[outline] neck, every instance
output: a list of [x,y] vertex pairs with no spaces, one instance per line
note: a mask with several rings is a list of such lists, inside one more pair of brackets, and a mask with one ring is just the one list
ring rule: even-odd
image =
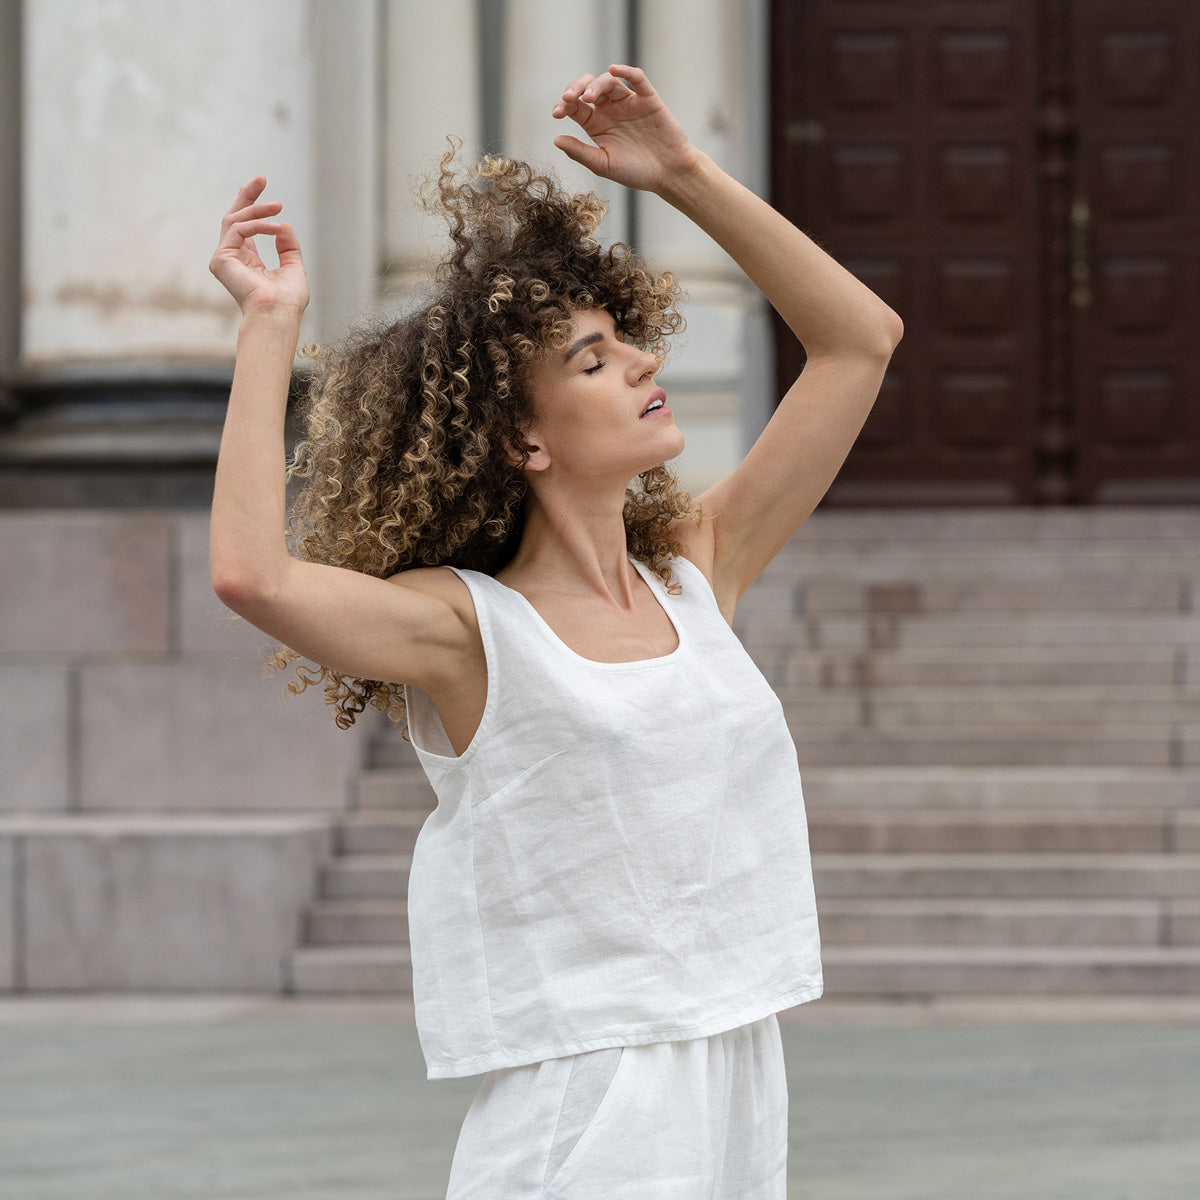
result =
[[550,590],[576,594],[589,591],[609,596],[629,596],[634,571],[629,562],[623,514],[625,495],[573,496],[570,502],[560,497],[549,501],[530,490],[525,503],[523,532],[517,553],[505,569]]

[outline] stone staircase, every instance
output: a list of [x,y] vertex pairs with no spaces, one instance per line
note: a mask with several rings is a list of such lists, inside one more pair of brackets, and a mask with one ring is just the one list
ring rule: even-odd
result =
[[[1200,508],[1101,509],[837,510],[815,512],[744,597],[734,617],[736,631],[781,698],[797,746],[808,816],[828,996],[908,999],[963,995],[1179,995],[1200,993]],[[434,798],[409,744],[382,726],[352,812],[345,815],[290,976],[293,991],[314,994],[411,994],[405,901],[412,844]]]

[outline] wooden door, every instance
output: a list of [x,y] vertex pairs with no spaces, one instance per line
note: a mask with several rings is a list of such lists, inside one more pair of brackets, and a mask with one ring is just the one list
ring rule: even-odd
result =
[[[776,0],[772,3],[772,202],[900,313],[907,328],[870,417],[824,503],[1061,503],[1200,499],[1200,414],[1196,342],[1198,220],[1197,77],[1200,73],[1200,5],[1178,0]],[[795,337],[777,320],[777,392],[781,396],[805,362]]]
[[1075,403],[1078,416],[1078,486],[1084,501],[1200,501],[1200,5],[1191,0],[1089,0],[1072,5],[1078,148],[1072,235]]

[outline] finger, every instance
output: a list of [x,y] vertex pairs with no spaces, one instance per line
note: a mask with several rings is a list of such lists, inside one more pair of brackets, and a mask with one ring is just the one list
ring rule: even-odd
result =
[[561,103],[554,108],[553,116],[568,116],[582,126],[591,116],[593,112],[591,106],[576,100]]
[[585,74],[580,76],[565,88],[562,94],[563,101],[577,100],[584,89],[591,83],[594,78],[591,74]]
[[627,82],[635,93],[640,96],[651,97],[657,94],[647,78],[645,71],[640,68],[623,64],[611,64],[608,72]]
[[282,223],[276,236],[275,241],[276,252],[281,265],[289,260],[302,261],[300,245],[291,223]]
[[266,183],[266,177],[260,174],[255,176],[252,180],[242,186],[237,193],[229,211],[233,212],[236,207],[243,207],[260,194]]
[[565,153],[568,157],[586,167],[595,174],[603,176],[607,163],[607,156],[600,148],[586,144],[570,135],[558,135],[553,139],[554,145]]
[[608,72],[594,79],[584,90],[580,98],[586,102],[593,103],[601,99],[611,100],[623,98],[631,94],[629,89],[624,82],[619,80]]
[[231,225],[222,238],[220,245],[230,245],[237,241],[244,241],[258,233],[267,234],[276,234],[282,227],[280,223],[261,219],[241,222]]
[[272,211],[277,211],[282,208],[282,203],[278,201],[262,201],[237,210],[230,210],[222,219],[222,225],[235,223],[240,220],[245,220],[255,217],[265,216]]

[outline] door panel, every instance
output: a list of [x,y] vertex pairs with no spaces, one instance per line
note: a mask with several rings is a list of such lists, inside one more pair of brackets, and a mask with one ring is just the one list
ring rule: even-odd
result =
[[[1028,499],[1032,486],[1032,435],[1036,397],[1037,313],[1027,300],[1037,294],[1036,191],[1030,143],[1033,124],[1032,24],[1028,5],[1008,0],[953,4],[810,0],[776,5],[773,69],[778,86],[773,166],[774,201],[827,251],[900,313],[906,328],[868,421],[826,499],[827,503],[884,501],[1004,503]],[[803,366],[803,350],[777,319],[780,395]]]
[[[772,201],[825,249],[900,313],[906,328],[871,415],[824,503],[1057,503],[1200,498],[1200,385],[1196,343],[1200,230],[1200,93],[1200,4],[1160,0],[777,0],[772,4]],[[804,350],[776,317],[779,396],[804,366]]]
[[1076,310],[1075,373],[1078,383],[1080,482],[1083,498],[1094,501],[1200,500],[1200,146],[1200,4],[1158,0],[1097,0],[1073,5],[1073,41],[1077,49],[1077,122],[1080,133],[1078,187],[1080,259],[1072,302]]

